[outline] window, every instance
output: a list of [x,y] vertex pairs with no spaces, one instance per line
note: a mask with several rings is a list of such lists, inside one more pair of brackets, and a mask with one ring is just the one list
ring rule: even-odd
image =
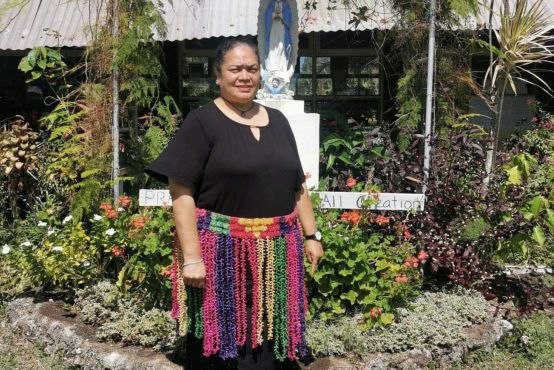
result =
[[[321,112],[321,110],[338,110],[340,114],[370,117],[381,119],[381,83],[379,61],[375,51],[370,47],[371,31],[355,32],[342,32],[301,33],[299,41],[298,59],[290,85],[295,99],[304,100],[306,112]],[[182,109],[185,113],[218,96],[218,91],[211,73],[216,46],[224,39],[220,37],[201,40],[187,40],[181,44]]]
[[182,82],[180,88],[181,104],[181,108],[184,114],[185,114],[218,96],[218,90],[212,75],[212,71],[215,53],[215,48],[222,42],[224,38],[220,37],[216,38],[187,40],[180,44],[180,63],[181,69],[180,74],[180,78]]
[[336,110],[345,115],[349,115],[380,118],[381,85],[379,61],[375,52],[369,46],[371,38],[370,30],[363,32],[335,32],[300,34],[298,60],[291,84],[291,88],[295,94],[295,99],[304,100],[306,111],[320,113],[324,110]]

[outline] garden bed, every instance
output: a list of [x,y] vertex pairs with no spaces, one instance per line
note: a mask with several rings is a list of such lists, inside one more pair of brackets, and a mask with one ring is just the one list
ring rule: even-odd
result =
[[[22,298],[13,301],[7,305],[8,325],[33,342],[42,342],[46,353],[50,355],[59,355],[65,363],[85,369],[174,369],[183,368],[179,360],[170,352],[160,352],[144,347],[111,342],[99,342],[97,338],[97,328],[86,324],[75,314],[59,302],[49,302],[35,303],[29,298]],[[312,334],[319,329],[331,331],[344,342],[340,351],[332,347],[333,339],[315,344],[314,351],[319,356],[326,351],[327,355],[317,359],[310,364],[301,367],[306,370],[319,370],[335,368],[354,369],[411,369],[426,368],[431,362],[446,366],[452,363],[461,361],[468,352],[477,349],[490,350],[506,331],[511,330],[511,325],[506,321],[492,318],[489,313],[485,312],[481,316],[481,323],[459,328],[461,335],[445,333],[454,345],[440,350],[427,343],[434,343],[439,346],[444,342],[440,337],[422,340],[419,344],[412,344],[410,348],[401,348],[395,353],[364,353],[359,343],[344,333],[344,328],[339,328],[339,324],[310,323]],[[445,321],[444,325],[435,325],[438,331],[447,330],[449,320],[459,326],[456,316],[460,309],[446,310],[444,316],[433,321]],[[425,297],[432,297],[437,306],[445,303],[444,294],[438,298],[429,293]],[[343,322],[354,323],[355,317],[344,317]],[[394,335],[395,327],[385,329]],[[357,333],[357,340],[368,335]],[[401,321],[397,324],[402,331]],[[470,309],[465,313],[474,314]]]

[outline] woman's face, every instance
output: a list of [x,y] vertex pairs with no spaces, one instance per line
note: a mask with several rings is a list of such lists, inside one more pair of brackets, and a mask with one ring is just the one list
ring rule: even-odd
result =
[[257,56],[251,47],[244,44],[239,44],[225,53],[224,60],[220,70],[217,74],[216,82],[219,86],[221,96],[232,102],[239,103],[246,103],[253,100],[259,87],[260,79],[260,69]]

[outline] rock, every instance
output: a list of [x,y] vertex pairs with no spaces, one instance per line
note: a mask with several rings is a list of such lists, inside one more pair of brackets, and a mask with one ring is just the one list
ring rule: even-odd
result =
[[381,370],[392,369],[411,370],[426,369],[428,364],[432,361],[433,357],[430,351],[423,349],[415,349],[404,352],[391,354],[385,353],[374,354],[363,357],[364,366],[363,370]]
[[505,320],[501,320],[500,323],[501,326],[503,331],[503,335],[513,330],[513,326],[509,321]]
[[466,347],[466,350],[470,350],[478,348],[483,348],[487,351],[490,351],[496,342],[501,338],[504,333],[503,327],[499,321],[494,321],[494,322],[477,325],[472,326],[464,329],[464,335],[466,339],[462,345]]
[[385,370],[390,368],[390,363],[386,354],[372,354],[374,355],[365,356],[363,360],[364,361],[364,365],[363,369],[366,370]]
[[182,367],[172,362],[163,354],[149,349],[132,346],[126,346],[116,343],[101,343],[95,341],[95,331],[88,326],[65,316],[65,311],[56,302],[49,302],[34,304],[30,298],[21,298],[8,303],[8,326],[23,333],[29,340],[35,342],[39,337],[45,345],[44,351],[48,354],[52,355],[61,353],[65,362],[70,365],[84,369],[112,369],[116,370],[131,369],[173,370],[182,369]]

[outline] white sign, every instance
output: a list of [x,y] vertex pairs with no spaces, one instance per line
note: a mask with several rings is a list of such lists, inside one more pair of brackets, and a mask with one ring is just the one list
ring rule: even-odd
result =
[[139,206],[172,206],[172,200],[168,189],[139,189]]
[[[377,200],[377,204],[370,206],[369,209],[376,210],[385,210],[408,211],[414,210],[421,211],[424,209],[424,202],[425,198],[423,194],[391,193],[371,193],[371,194],[360,192],[317,192],[321,200],[320,208],[325,209],[360,209],[366,199],[372,198]],[[172,202],[169,190],[159,189],[140,189],[139,194],[139,206],[171,206]]]
[[420,211],[424,210],[424,203],[425,197],[423,194],[411,193],[373,193],[369,194],[366,192],[317,192],[321,200],[320,208],[325,209],[361,209],[364,201],[368,199],[376,199],[377,203],[369,207],[369,209],[376,210],[386,210],[409,211],[413,210]]

